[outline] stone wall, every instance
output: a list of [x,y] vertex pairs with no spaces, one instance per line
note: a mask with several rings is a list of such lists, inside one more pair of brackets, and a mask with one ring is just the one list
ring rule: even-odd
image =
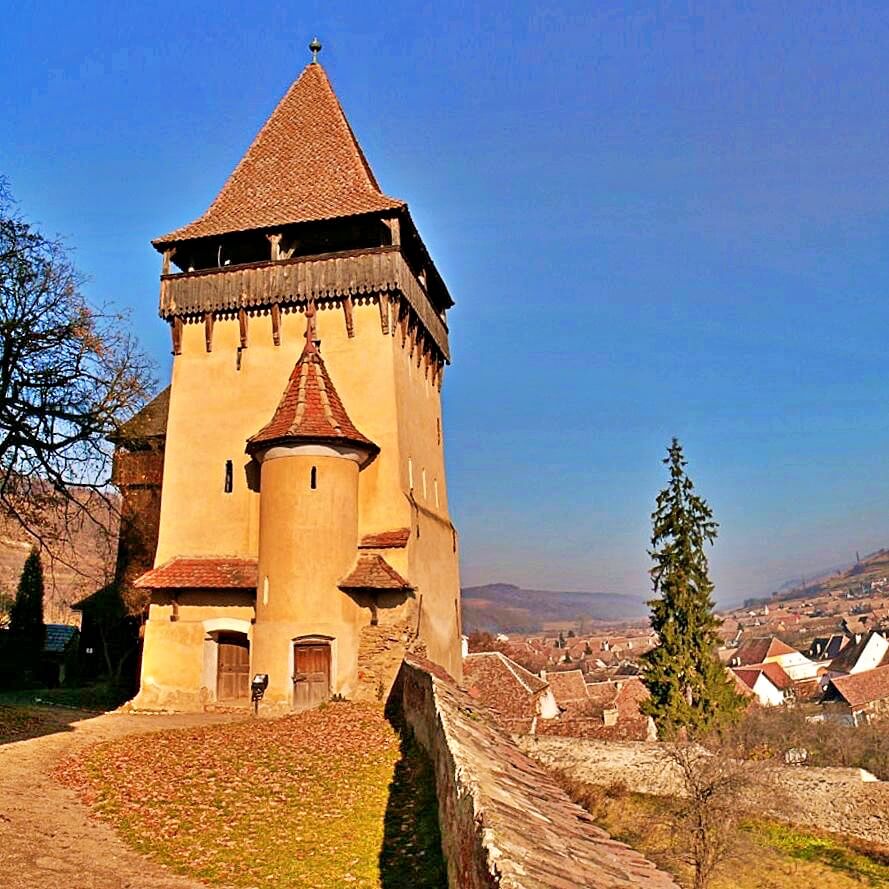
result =
[[392,688],[405,654],[411,652],[421,657],[426,656],[425,644],[411,632],[410,620],[364,626],[360,634],[358,658],[358,682],[353,698],[361,701],[383,700]]
[[588,813],[570,801],[545,770],[523,754],[482,708],[440,668],[416,656],[406,656],[389,700],[390,708],[399,712],[434,762],[443,848],[451,889],[580,889],[627,889],[634,886],[649,889],[676,889],[676,883],[643,857],[596,827]]
[[[764,800],[761,793],[754,804],[757,811],[787,820],[793,823],[851,836],[884,846],[889,846],[889,782],[875,781],[860,769],[774,766],[759,778],[769,783],[773,790]],[[682,793],[680,772],[658,743],[631,742],[621,743],[582,739],[536,738],[523,737],[518,740],[520,748],[545,767],[561,772],[578,781],[605,786],[618,781],[640,793],[669,796]]]

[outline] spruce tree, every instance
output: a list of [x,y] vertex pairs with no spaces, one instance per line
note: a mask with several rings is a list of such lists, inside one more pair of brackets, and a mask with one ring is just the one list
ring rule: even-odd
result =
[[41,559],[36,549],[32,549],[24,565],[10,617],[9,631],[20,667],[25,672],[34,672],[37,668],[41,657],[45,639],[45,625],[43,619],[44,582]]
[[697,737],[732,720],[739,714],[743,701],[734,688],[716,654],[719,622],[713,613],[712,586],[704,547],[716,539],[718,526],[706,501],[696,494],[687,472],[681,444],[674,438],[664,461],[670,472],[670,482],[658,496],[652,518],[653,530],[649,554],[654,563],[651,572],[656,597],[650,601],[652,627],[659,636],[659,645],[643,656],[643,679],[651,695],[643,705],[644,712],[653,717],[662,738],[674,738],[684,733],[688,737]]

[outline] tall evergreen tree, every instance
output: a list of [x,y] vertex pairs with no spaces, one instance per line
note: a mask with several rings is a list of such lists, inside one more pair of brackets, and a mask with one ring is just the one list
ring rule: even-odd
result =
[[642,707],[656,722],[661,737],[672,738],[683,732],[690,737],[699,736],[732,720],[739,714],[743,700],[736,692],[716,654],[719,622],[713,613],[712,586],[704,547],[716,539],[718,526],[706,501],[695,493],[693,483],[686,473],[686,462],[680,443],[674,438],[664,461],[670,472],[670,482],[658,496],[652,518],[653,529],[650,554],[654,563],[651,573],[656,598],[650,601],[652,627],[659,636],[660,644],[643,656],[643,679],[652,696]]
[[21,669],[27,673],[32,673],[37,669],[42,652],[45,639],[45,626],[43,618],[44,581],[41,559],[36,549],[32,549],[24,565],[10,617],[9,631]]

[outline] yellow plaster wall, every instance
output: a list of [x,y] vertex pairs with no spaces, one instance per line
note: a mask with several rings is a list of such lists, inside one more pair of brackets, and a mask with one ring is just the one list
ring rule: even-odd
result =
[[[320,304],[315,323],[325,365],[351,419],[360,431],[380,446],[380,454],[359,474],[357,498],[357,524],[349,565],[336,576],[338,580],[351,566],[358,537],[409,525],[413,531],[408,549],[382,553],[418,587],[415,605],[422,599],[420,630],[431,658],[460,678],[459,627],[454,616],[459,587],[457,560],[448,514],[442,442],[438,439],[441,408],[439,391],[410,355],[410,340],[403,348],[400,329],[393,335],[382,334],[378,305],[369,299],[356,299],[353,309],[354,337],[348,337],[343,309]],[[274,346],[270,314],[250,314],[247,348],[238,352],[240,332],[237,317],[216,318],[211,352],[206,352],[204,323],[184,324],[181,355],[174,357],[156,566],[176,556],[223,556],[260,557],[260,495],[255,482],[247,484],[253,468],[244,450],[247,439],[270,420],[304,344],[305,314],[297,310],[281,313],[281,346]],[[333,585],[332,594],[287,622],[280,614],[270,618],[267,643],[280,651],[293,636],[314,633],[336,636],[336,688],[346,695],[354,680],[359,632],[369,619],[367,609],[358,608]],[[145,640],[144,677],[166,670],[184,684],[193,680],[191,645],[181,631],[158,627],[153,605]],[[340,564],[340,545],[331,542],[330,566],[320,570],[333,579],[333,563]],[[226,459],[234,464],[233,493],[223,492]],[[252,664],[253,672],[269,672],[273,678],[286,672],[277,661],[267,670]],[[290,695],[289,675],[286,680],[273,695]],[[254,652],[258,658],[265,644],[261,630]],[[408,459],[413,463],[413,492],[409,486]],[[275,469],[264,476],[263,487],[277,473]]]
[[[292,702],[292,641],[308,633],[329,636],[336,640],[335,661],[332,665],[331,692],[349,694],[357,667],[357,635],[370,616],[336,586],[354,565],[358,539],[358,464],[342,457],[292,455],[266,460],[262,466],[262,491],[260,518],[260,547],[253,671],[270,674],[264,702],[272,705]],[[313,466],[317,469],[317,487],[312,490],[309,477]]]
[[244,622],[249,626],[254,616],[253,596],[245,592],[225,592],[220,598],[220,604],[210,603],[207,593],[185,592],[180,595],[177,620],[172,620],[174,610],[168,596],[160,596],[162,601],[151,602],[145,633],[140,691],[136,704],[147,709],[183,706],[198,706],[215,700],[215,685],[206,688],[204,672],[204,642],[207,637],[204,621],[230,619]]

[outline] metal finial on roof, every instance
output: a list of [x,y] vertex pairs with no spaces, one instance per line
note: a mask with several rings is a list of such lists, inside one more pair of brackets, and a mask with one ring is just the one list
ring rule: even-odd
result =
[[309,48],[312,53],[312,62],[317,64],[318,58],[318,53],[322,50],[322,45],[317,36],[315,36],[309,44]]

